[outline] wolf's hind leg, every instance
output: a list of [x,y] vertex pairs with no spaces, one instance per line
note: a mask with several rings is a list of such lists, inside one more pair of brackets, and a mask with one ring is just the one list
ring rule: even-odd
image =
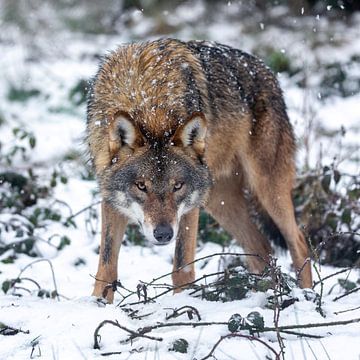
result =
[[[105,286],[117,280],[118,275],[117,272],[118,258],[120,247],[124,234],[128,220],[125,216],[116,211],[103,200],[101,212],[102,222],[101,239],[99,261],[94,289],[92,294],[93,296],[102,297]],[[113,302],[114,294],[112,289],[109,289],[105,298],[111,303]]]
[[172,277],[174,288],[175,286],[174,293],[182,291],[182,286],[194,281],[195,277],[194,263],[187,265],[188,263],[193,262],[195,257],[199,213],[199,209],[195,208],[186,214],[182,216],[177,237],[173,265],[173,272]]
[[260,202],[277,226],[284,237],[292,258],[294,267],[298,275],[299,282],[301,287],[312,287],[311,264],[309,258],[309,249],[304,236],[298,227],[296,223],[291,195],[292,181],[284,176],[282,176],[280,181],[259,176],[255,186],[255,191]]
[[246,159],[246,165],[248,181],[252,189],[260,203],[272,219],[284,237],[291,255],[294,267],[297,273],[301,287],[312,287],[311,264],[309,260],[309,249],[303,234],[298,227],[296,223],[293,204],[291,194],[295,172],[291,152],[286,145],[285,139],[279,146],[272,159],[270,155],[267,161],[261,160],[266,156],[250,156],[256,151],[249,151],[249,155]]
[[257,228],[252,222],[249,215],[247,205],[243,195],[242,182],[240,176],[224,178],[216,181],[210,195],[206,209],[219,223],[223,228],[236,238],[246,253],[257,255],[258,256],[247,256],[246,262],[251,272],[261,273],[265,266],[269,256],[272,252],[270,245],[266,238],[261,234]]

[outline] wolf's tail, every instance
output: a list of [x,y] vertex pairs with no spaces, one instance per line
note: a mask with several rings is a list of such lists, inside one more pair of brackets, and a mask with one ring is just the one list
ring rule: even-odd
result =
[[256,222],[259,224],[257,224],[260,230],[274,245],[284,249],[287,249],[287,245],[284,237],[277,226],[276,225],[269,215],[264,211],[258,211],[259,220]]

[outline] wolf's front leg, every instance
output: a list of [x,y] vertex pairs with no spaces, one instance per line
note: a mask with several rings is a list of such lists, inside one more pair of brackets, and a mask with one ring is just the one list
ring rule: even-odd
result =
[[195,277],[194,263],[187,265],[186,264],[194,261],[195,255],[199,213],[199,209],[196,208],[184,215],[181,219],[178,233],[176,241],[176,245],[173,266],[173,271],[172,277],[174,288],[174,293],[179,292],[190,282],[194,281]]
[[[109,284],[117,280],[117,272],[118,258],[120,247],[127,223],[127,218],[113,209],[110,205],[104,201],[102,202],[101,215],[102,221],[101,240],[98,269],[94,288],[92,296],[103,297],[104,288]],[[110,288],[107,293],[106,298],[110,304],[113,302],[114,294],[113,290]]]

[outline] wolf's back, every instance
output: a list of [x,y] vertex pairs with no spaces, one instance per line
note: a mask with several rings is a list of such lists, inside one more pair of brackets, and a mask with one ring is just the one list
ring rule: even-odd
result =
[[[274,75],[258,58],[236,49],[216,43],[203,41],[184,42],[172,39],[162,39],[156,41],[124,45],[106,57],[93,83],[93,88],[88,105],[88,122],[87,131],[91,154],[98,173],[111,162],[108,150],[108,127],[117,112],[122,111],[128,113],[138,126],[149,143],[164,141],[175,133],[177,128],[193,113],[200,112],[204,114],[208,122],[209,135],[221,131],[225,140],[232,141],[233,132],[250,132],[254,135],[252,142],[262,143],[264,139],[262,133],[267,134],[281,142],[281,132],[288,136],[289,149],[294,148],[292,131],[287,116],[280,88]],[[214,143],[213,139],[209,139],[209,144]]]
[[211,110],[215,117],[225,111],[238,112],[243,113],[261,110],[259,102],[261,102],[262,106],[269,105],[276,107],[279,111],[284,112],[285,105],[282,99],[282,93],[276,78],[269,68],[258,58],[240,50],[224,45],[212,42],[204,41],[191,41],[183,44],[191,50],[200,63],[206,79],[208,97]]

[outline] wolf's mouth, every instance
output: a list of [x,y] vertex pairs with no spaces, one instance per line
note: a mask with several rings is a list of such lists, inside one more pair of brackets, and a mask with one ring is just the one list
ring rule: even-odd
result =
[[160,242],[154,243],[154,245],[162,247],[162,246],[166,246],[166,245],[170,244],[171,241],[170,241],[166,243],[162,243]]

